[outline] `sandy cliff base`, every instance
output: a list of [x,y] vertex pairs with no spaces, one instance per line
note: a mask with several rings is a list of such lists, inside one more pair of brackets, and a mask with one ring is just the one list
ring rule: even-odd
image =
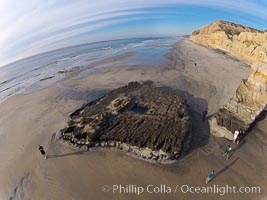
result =
[[[33,199],[52,200],[121,199],[226,199],[245,200],[258,199],[266,197],[267,145],[267,119],[263,118],[242,142],[239,146],[232,144],[234,150],[229,160],[222,157],[225,146],[230,143],[223,139],[210,137],[207,122],[201,120],[201,112],[208,108],[209,114],[213,114],[229,98],[234,94],[235,90],[242,79],[248,76],[250,70],[245,64],[216,51],[210,50],[187,41],[183,41],[169,54],[167,63],[157,67],[125,66],[99,69],[94,74],[82,79],[72,79],[30,94],[13,97],[0,104],[0,199]],[[191,109],[190,114],[193,122],[191,148],[186,153],[185,157],[174,164],[166,165],[153,164],[129,156],[119,151],[106,149],[88,152],[78,152],[57,141],[52,135],[64,126],[68,118],[68,114],[82,105],[87,100],[93,99],[105,93],[109,90],[125,84],[130,81],[152,81],[168,90],[181,94],[187,99]],[[144,187],[151,184],[155,186],[165,185],[174,188],[178,185],[205,186],[205,178],[213,168],[217,175],[209,185],[225,186],[226,184],[237,186],[261,186],[261,195],[249,194],[227,194],[223,196],[216,194],[184,194],[179,190],[174,194],[151,194],[145,192],[139,196],[135,194],[103,192],[103,185],[111,186],[115,184],[127,185],[131,184]],[[44,160],[37,150],[37,144],[42,144],[48,152],[48,159]],[[194,62],[198,62],[195,68]]]

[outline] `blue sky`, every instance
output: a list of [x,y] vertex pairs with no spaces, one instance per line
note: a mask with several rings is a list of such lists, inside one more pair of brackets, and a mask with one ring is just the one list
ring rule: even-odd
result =
[[267,28],[267,0],[191,0],[100,0],[96,1],[92,0],[23,0],[19,1],[15,0],[0,0],[0,67],[8,63],[33,55],[52,50],[69,46],[98,41],[126,38],[168,36],[174,36],[184,34],[188,34],[204,25],[216,20],[222,19],[253,27],[262,30]]

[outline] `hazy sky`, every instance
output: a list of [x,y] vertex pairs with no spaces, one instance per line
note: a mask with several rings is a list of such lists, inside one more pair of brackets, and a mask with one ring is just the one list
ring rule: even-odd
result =
[[189,34],[194,30],[206,24],[219,19],[227,20],[261,29],[267,29],[267,0],[168,0],[84,0],[0,0],[0,66],[1,66],[19,59],[43,52],[68,46],[85,43],[114,39],[140,37],[169,36],[173,36],[181,34]]

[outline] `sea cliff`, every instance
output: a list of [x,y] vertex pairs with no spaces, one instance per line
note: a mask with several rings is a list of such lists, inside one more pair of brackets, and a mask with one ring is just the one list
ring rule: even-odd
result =
[[250,64],[257,62],[262,62],[267,63],[267,32],[262,31],[252,28],[229,22],[223,21],[224,20],[219,20],[208,25],[198,30],[194,31],[190,37],[190,40],[196,43],[206,46],[210,48],[219,49],[224,51],[235,57],[243,60]]
[[199,30],[194,31],[190,37],[190,40],[196,43],[215,49],[219,49],[237,58],[245,61],[251,65],[251,72],[248,78],[244,80],[242,80],[236,91],[236,94],[226,102],[223,106],[210,120],[210,132],[216,136],[223,137],[230,139],[233,139],[233,132],[237,129],[244,131],[247,131],[266,107],[267,103],[267,33],[256,29],[220,20],[203,27]]

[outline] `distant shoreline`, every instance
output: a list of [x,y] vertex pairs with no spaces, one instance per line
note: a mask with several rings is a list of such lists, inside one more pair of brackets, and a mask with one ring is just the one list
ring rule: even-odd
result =
[[100,41],[85,43],[75,45],[71,46],[63,47],[64,48],[55,49],[48,51],[36,54],[31,56],[27,56],[27,57],[16,60],[17,61],[10,62],[6,64],[0,66],[0,70],[2,68],[8,67],[8,66],[25,60],[36,57],[50,53],[70,48],[76,48],[82,46],[94,44],[109,42],[116,41],[132,40],[135,39],[161,39],[168,38],[185,37],[189,37],[189,35],[180,35],[182,36],[164,37],[148,37],[132,38],[128,38],[116,39]]

